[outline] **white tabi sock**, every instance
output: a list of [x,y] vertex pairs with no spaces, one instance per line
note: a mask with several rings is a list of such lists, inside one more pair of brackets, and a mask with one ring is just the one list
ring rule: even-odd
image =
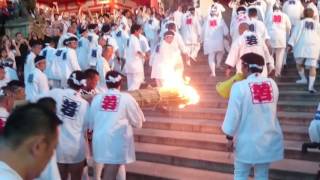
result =
[[308,90],[313,90],[314,88],[314,84],[316,77],[310,76],[309,77],[309,81]]
[[306,80],[305,72],[303,68],[302,70],[298,71],[299,75],[302,80]]

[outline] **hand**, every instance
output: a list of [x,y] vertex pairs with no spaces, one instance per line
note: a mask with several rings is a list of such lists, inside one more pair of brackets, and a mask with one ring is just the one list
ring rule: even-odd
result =
[[275,69],[271,70],[271,71],[268,75],[268,77],[273,78],[274,80],[275,76]]
[[233,140],[228,140],[227,145],[227,151],[229,152],[233,152],[234,148],[233,144]]
[[293,49],[291,45],[288,45],[287,50],[288,53],[292,51],[292,49]]

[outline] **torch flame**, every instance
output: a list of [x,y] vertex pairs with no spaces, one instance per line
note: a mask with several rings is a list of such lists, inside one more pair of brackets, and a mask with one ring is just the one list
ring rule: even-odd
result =
[[179,108],[183,108],[188,105],[193,105],[198,103],[200,99],[200,97],[198,93],[193,87],[189,85],[189,83],[191,79],[190,77],[186,77],[184,80],[181,74],[183,73],[176,72],[166,77],[163,83],[162,89],[166,89],[176,91],[179,95],[180,98],[186,102],[184,103],[179,105]]

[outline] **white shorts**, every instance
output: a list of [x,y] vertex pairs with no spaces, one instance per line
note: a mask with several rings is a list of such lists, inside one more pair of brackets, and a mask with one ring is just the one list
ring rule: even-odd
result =
[[318,68],[318,60],[314,59],[306,58],[297,58],[295,59],[296,63],[301,65],[303,64],[307,67],[313,67]]

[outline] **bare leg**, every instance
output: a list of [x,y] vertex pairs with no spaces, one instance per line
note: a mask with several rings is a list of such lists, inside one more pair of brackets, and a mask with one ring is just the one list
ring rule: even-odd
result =
[[104,171],[103,180],[116,180],[116,179],[120,166],[119,164],[105,164],[104,167]]

